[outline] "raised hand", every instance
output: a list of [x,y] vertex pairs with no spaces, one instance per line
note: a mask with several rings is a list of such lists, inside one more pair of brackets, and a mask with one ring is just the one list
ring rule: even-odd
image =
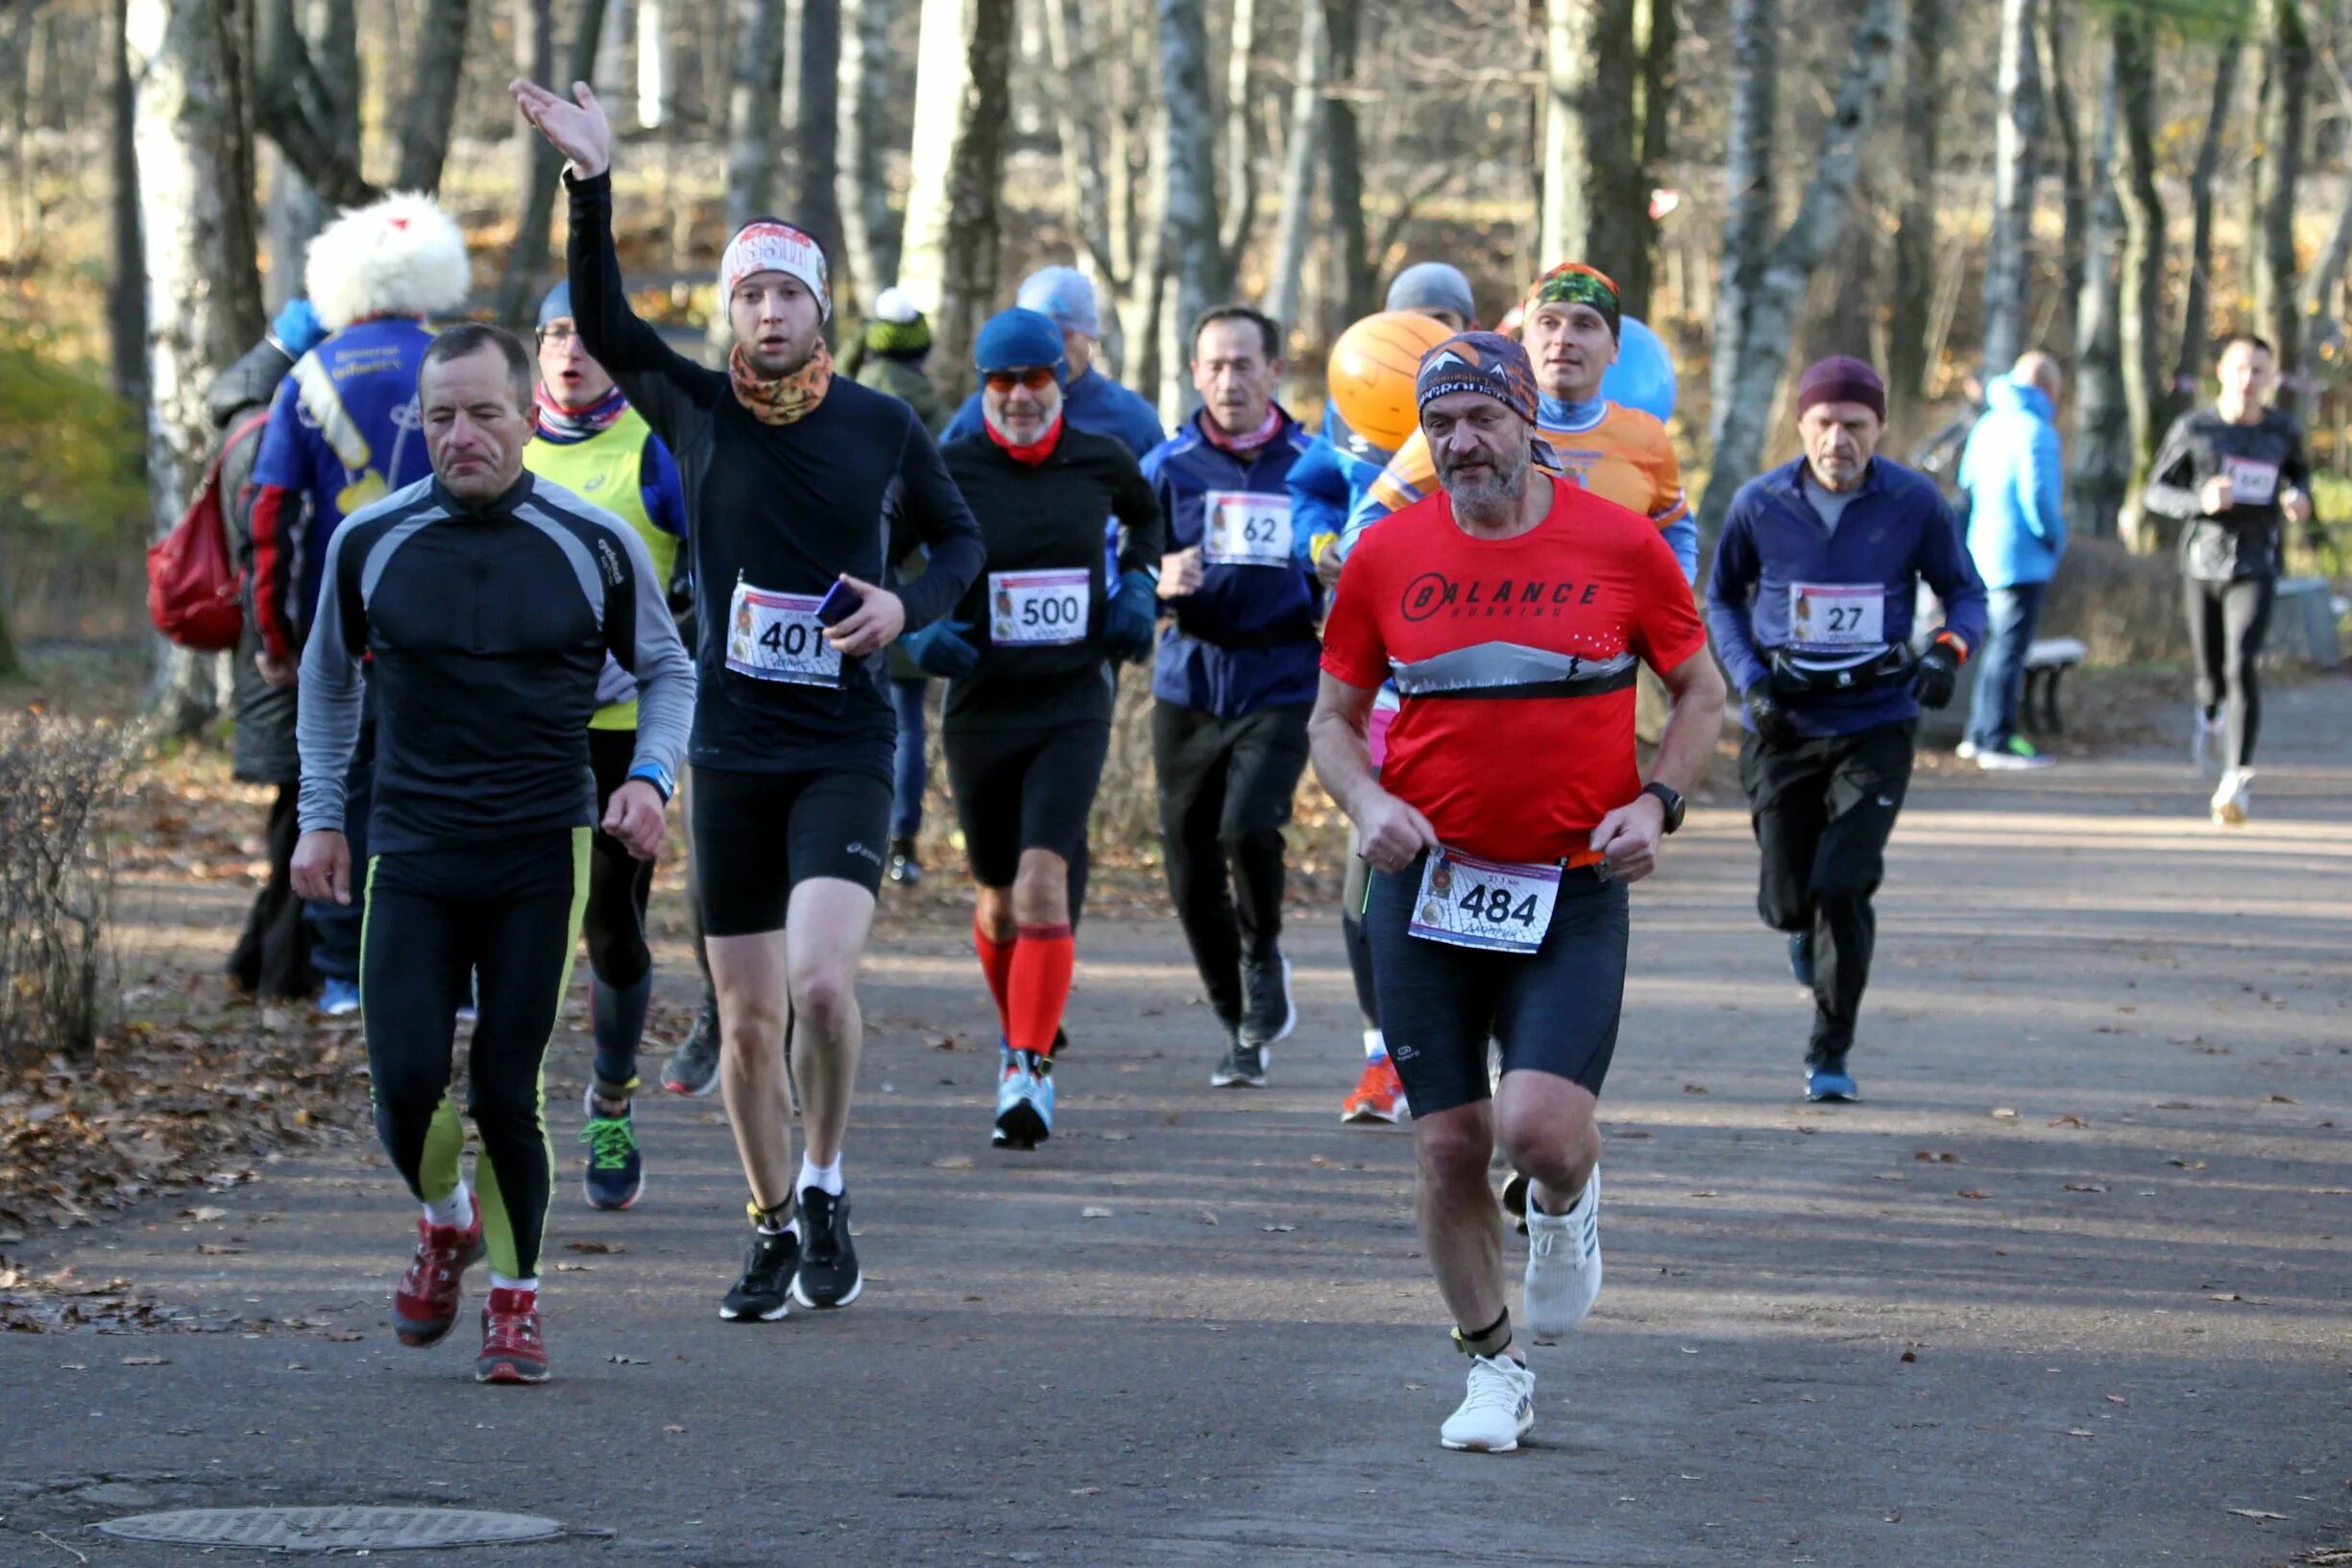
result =
[[588,83],[573,82],[570,101],[534,83],[520,78],[510,82],[510,90],[523,117],[568,158],[577,176],[589,179],[610,168],[613,135],[609,120]]

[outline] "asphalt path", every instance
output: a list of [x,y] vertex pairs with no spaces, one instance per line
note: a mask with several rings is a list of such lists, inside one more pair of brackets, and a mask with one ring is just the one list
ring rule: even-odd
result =
[[[887,916],[863,979],[869,1036],[847,1170],[867,1290],[852,1308],[749,1328],[716,1317],[744,1239],[740,1177],[717,1101],[641,1100],[651,1188],[631,1213],[592,1214],[578,1198],[576,1127],[590,1050],[575,1025],[550,1056],[549,1111],[563,1160],[545,1293],[555,1382],[531,1390],[471,1384],[472,1315],[441,1348],[405,1351],[387,1325],[413,1212],[372,1146],[277,1162],[226,1194],[164,1200],[24,1253],[33,1264],[132,1278],[209,1332],[0,1336],[0,1564],[159,1564],[265,1558],[115,1542],[90,1526],[147,1508],[325,1504],[458,1506],[551,1515],[579,1532],[555,1545],[404,1554],[400,1562],[687,1564],[1576,1564],[2281,1565],[2352,1538],[2352,687],[2333,682],[2274,699],[2252,828],[2210,829],[2186,760],[2168,752],[2001,779],[1946,767],[1921,776],[1893,846],[1853,1107],[1807,1107],[1798,1097],[1807,1010],[1754,909],[1754,851],[1735,799],[1700,806],[1637,901],[1625,1030],[1605,1098],[1607,1289],[1571,1343],[1536,1350],[1538,1427],[1515,1456],[1451,1455],[1436,1439],[1463,1380],[1410,1220],[1410,1135],[1337,1122],[1361,1054],[1335,918],[1304,913],[1290,931],[1302,1020],[1262,1094],[1208,1089],[1217,1042],[1172,919],[1110,917],[1084,927],[1055,1138],[1023,1156],[987,1147],[993,1025],[958,919]],[[672,947],[662,983],[677,999],[690,969]]]

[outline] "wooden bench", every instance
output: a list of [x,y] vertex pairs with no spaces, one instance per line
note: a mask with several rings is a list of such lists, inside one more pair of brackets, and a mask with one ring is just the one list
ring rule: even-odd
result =
[[2028,732],[2055,735],[2063,732],[2059,699],[2060,681],[2067,670],[2081,665],[2087,658],[2087,647],[2081,640],[2071,638],[2035,639],[2026,652],[2021,719]]

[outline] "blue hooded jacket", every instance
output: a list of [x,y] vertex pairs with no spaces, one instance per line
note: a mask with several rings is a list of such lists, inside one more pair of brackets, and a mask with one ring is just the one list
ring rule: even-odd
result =
[[1959,465],[1958,483],[1969,498],[1967,540],[1971,555],[1983,583],[1993,589],[2046,583],[2052,577],[2067,544],[2060,440],[2050,400],[2041,388],[2004,375],[1987,386],[1987,408],[1971,432]]

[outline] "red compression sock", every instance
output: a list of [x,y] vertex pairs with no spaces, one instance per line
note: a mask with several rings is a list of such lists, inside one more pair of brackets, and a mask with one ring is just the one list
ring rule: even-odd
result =
[[1001,1032],[1009,1035],[1011,1026],[1008,1001],[1018,942],[998,943],[975,921],[973,940],[988,989],[999,1014]]
[[1075,941],[1070,925],[1021,928],[1014,951],[1007,995],[1007,1043],[1014,1049],[1049,1055],[1058,1033],[1071,986],[1075,963]]

